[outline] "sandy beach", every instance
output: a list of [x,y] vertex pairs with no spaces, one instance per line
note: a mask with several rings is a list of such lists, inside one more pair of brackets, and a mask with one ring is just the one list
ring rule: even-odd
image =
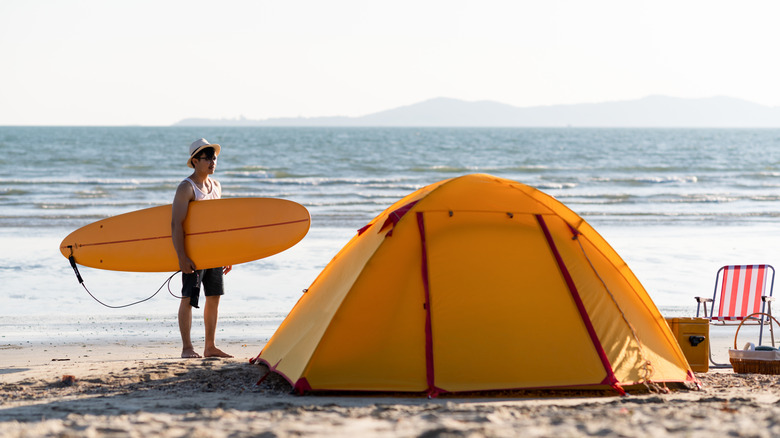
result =
[[247,360],[258,353],[257,346],[231,342],[220,345],[237,357],[233,359],[179,359],[177,342],[138,342],[11,345],[0,345],[0,437],[162,436],[171,437],[196,436],[236,437],[247,436],[423,436],[427,437],[538,436],[713,436],[780,436],[780,376],[734,374],[730,369],[696,374],[703,387],[698,391],[677,391],[667,394],[646,393],[627,396],[567,393],[554,398],[549,394],[501,394],[484,397],[445,396],[434,399],[418,396],[389,395],[299,396],[289,394],[289,386],[279,378],[255,385],[265,370]]

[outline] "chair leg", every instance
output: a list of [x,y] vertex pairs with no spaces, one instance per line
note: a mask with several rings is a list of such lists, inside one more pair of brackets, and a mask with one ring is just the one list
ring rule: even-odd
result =
[[773,320],[771,308],[771,300],[768,300],[767,303],[768,313],[769,317],[770,333],[771,337],[772,347],[775,347],[775,340],[773,328]]
[[[770,316],[767,318],[767,322],[769,325],[771,339],[771,343],[772,347],[775,347],[775,342],[771,307],[771,303],[772,299],[765,300],[767,307],[767,314]],[[758,345],[762,345],[763,338],[763,334],[764,318],[767,315],[761,315],[761,319],[759,321],[760,328],[759,329],[759,341]]]
[[[709,360],[712,365],[711,368],[718,369],[726,369],[733,368],[730,363],[724,364],[715,362],[712,357],[712,344],[710,338],[710,343],[708,344],[708,348]],[[708,314],[707,311],[707,306],[706,301],[702,303],[704,307],[704,315],[706,318]],[[698,316],[698,307],[697,309],[697,318]]]
[[712,351],[712,336],[710,336],[710,341],[708,345],[709,362],[713,365],[709,368],[718,369],[728,369],[733,368],[731,364],[729,363],[718,363],[713,360]]
[[710,368],[717,369],[726,369],[733,368],[731,364],[725,364],[717,363],[713,360],[712,355],[711,346],[711,342],[708,346],[709,350],[709,360],[712,365]]

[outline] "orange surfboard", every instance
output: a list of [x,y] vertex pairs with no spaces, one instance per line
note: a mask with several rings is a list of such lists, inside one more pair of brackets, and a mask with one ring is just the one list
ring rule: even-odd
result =
[[[300,241],[306,234],[310,226],[310,215],[306,208],[299,204],[288,200],[269,198],[227,198],[226,199],[199,201],[190,203],[187,217],[184,222],[186,251],[198,269],[204,269],[238,264],[264,258],[288,249]],[[178,259],[171,239],[171,204],[131,212],[104,219],[85,226],[68,235],[60,245],[61,253],[67,258],[72,254],[77,264],[90,267],[109,270],[143,272],[169,272],[179,270]]]

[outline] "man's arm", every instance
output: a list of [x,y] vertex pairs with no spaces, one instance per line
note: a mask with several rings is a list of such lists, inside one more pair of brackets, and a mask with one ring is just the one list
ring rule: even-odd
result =
[[177,254],[180,270],[184,273],[193,273],[196,269],[194,262],[187,256],[184,241],[184,232],[183,223],[187,215],[189,204],[194,198],[194,192],[190,184],[185,181],[178,186],[174,199],[172,207],[172,219],[171,223],[172,237],[173,244]]

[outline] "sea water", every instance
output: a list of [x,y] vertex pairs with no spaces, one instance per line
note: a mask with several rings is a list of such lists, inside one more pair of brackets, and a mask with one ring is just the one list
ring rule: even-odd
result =
[[[180,281],[178,275],[166,286],[170,274],[116,272],[79,268],[92,297],[79,283],[57,245],[72,230],[108,216],[170,203],[178,183],[192,171],[186,167],[189,143],[202,136],[223,146],[214,177],[222,183],[224,197],[279,197],[299,202],[308,208],[313,218],[310,232],[298,245],[273,257],[237,266],[226,278],[226,294],[220,305],[223,335],[253,339],[269,336],[328,262],[359,229],[395,201],[421,187],[450,177],[479,172],[520,181],[550,194],[584,217],[619,252],[666,316],[692,316],[695,312],[694,295],[712,295],[716,270],[724,264],[765,263],[780,265],[777,255],[780,206],[780,130],[688,129],[576,129],[356,128],[0,127],[0,283],[0,343],[51,337],[138,335],[176,338],[175,317]],[[159,291],[151,300],[121,309],[106,308],[95,300],[117,307],[147,298]]]

